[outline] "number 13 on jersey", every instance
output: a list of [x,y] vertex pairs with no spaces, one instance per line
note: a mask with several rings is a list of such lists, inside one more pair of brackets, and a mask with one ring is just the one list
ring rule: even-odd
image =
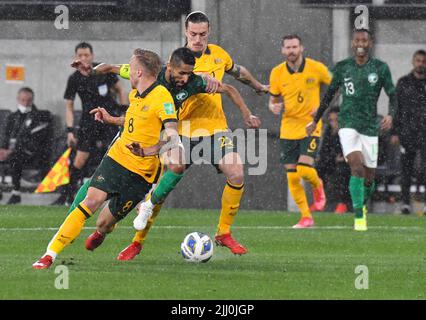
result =
[[346,82],[344,83],[345,87],[346,95],[353,95],[355,92],[354,86],[353,82]]

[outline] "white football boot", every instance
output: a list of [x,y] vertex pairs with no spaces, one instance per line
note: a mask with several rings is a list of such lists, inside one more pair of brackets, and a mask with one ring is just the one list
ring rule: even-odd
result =
[[136,218],[134,219],[133,224],[134,228],[138,231],[139,231],[143,230],[146,226],[148,221],[151,217],[153,213],[153,210],[154,206],[151,201],[150,199],[148,200],[143,202],[140,206],[138,210],[138,214]]

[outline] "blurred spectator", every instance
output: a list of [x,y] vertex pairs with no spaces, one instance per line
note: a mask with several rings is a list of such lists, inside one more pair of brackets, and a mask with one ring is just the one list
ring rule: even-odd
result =
[[[414,171],[414,161],[417,153],[420,153],[423,161],[426,161],[426,145],[425,141],[426,137],[426,52],[423,50],[419,50],[414,53],[412,62],[413,66],[413,70],[407,75],[399,79],[397,85],[398,111],[395,117],[394,122],[393,136],[391,138],[391,143],[395,145],[400,143],[402,172],[401,179],[402,200],[403,204],[401,210],[403,214],[408,214],[411,212],[410,199],[410,191],[412,174]],[[425,177],[425,167],[423,164],[421,172],[415,172],[415,177]]]
[[34,97],[34,93],[32,89],[27,87],[23,87],[18,91],[17,98],[17,111],[10,114],[7,118],[5,132],[1,137],[0,146],[0,161],[10,165],[13,188],[12,195],[7,204],[16,204],[21,202],[21,197],[20,193],[22,172],[25,166],[37,163],[36,166],[40,171],[41,176],[45,174],[49,168],[50,149],[52,136],[52,117],[49,111],[38,110],[33,103]]
[[[119,96],[121,105],[127,104],[127,98],[125,92],[116,75],[111,73],[107,74],[97,75],[79,70],[71,74],[68,80],[64,95],[66,110],[67,140],[68,146],[76,150],[75,154],[70,165],[70,182],[61,195],[53,204],[60,205],[71,203],[80,181],[83,176],[86,165],[89,159],[99,152],[103,155],[106,151],[108,146],[118,131],[117,126],[107,125],[95,120],[90,111],[95,108],[100,106],[106,108],[109,113],[113,115],[118,115],[122,111],[119,104],[115,101],[115,93]],[[94,67],[99,64],[94,62],[94,55],[92,46],[88,43],[82,42],[75,47],[75,59],[81,61],[86,64],[90,64]],[[74,101],[77,95],[80,97],[82,105],[82,115],[79,124],[74,122]],[[99,164],[100,160],[95,165]]]
[[[373,199],[379,201],[383,200],[389,203],[395,203],[396,199],[395,194],[389,189],[390,185],[397,183],[396,181],[401,174],[400,165],[400,152],[399,147],[391,143],[392,133],[387,130],[380,130],[379,135],[379,141],[378,158],[376,172],[376,185],[381,184],[384,188],[383,192],[376,192]],[[378,123],[381,123],[383,116],[379,114],[378,119]]]
[[316,162],[316,168],[320,177],[322,178],[326,186],[326,189],[333,191],[336,196],[337,204],[334,212],[338,214],[342,214],[348,211],[351,204],[351,200],[348,187],[351,172],[349,167],[344,158],[338,134],[338,114],[339,110],[336,106],[330,109],[328,116],[328,124],[325,129],[322,140],[319,156]]

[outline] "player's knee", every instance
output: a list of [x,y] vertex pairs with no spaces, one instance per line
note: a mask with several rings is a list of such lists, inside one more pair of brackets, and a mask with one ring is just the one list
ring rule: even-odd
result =
[[95,212],[101,205],[103,202],[104,201],[95,197],[90,197],[88,196],[83,202],[89,209],[91,212]]
[[352,175],[354,176],[363,177],[365,176],[363,164],[359,162],[354,162],[350,164],[351,172]]
[[363,164],[362,157],[360,157],[356,154],[351,154],[347,157],[348,160],[348,164],[351,170],[351,174],[354,176],[364,177],[365,175],[364,165]]
[[172,164],[168,166],[168,169],[172,171],[173,173],[178,174],[182,174],[185,170],[185,165],[181,164]]
[[105,231],[106,224],[104,220],[102,219],[98,219],[96,223],[96,227],[100,232],[105,233],[104,231]]
[[366,170],[365,171],[365,184],[369,186],[373,184],[375,180],[375,175],[374,171]]
[[236,166],[227,174],[227,178],[229,182],[233,184],[240,185],[244,183],[244,176],[243,167],[241,166]]

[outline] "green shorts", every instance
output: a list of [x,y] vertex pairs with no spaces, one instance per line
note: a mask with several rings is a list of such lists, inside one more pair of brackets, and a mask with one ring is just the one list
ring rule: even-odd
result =
[[185,153],[187,168],[193,164],[211,163],[216,169],[220,174],[219,164],[220,160],[228,153],[237,153],[237,148],[233,134],[229,132],[221,132],[210,136],[191,138],[182,136],[181,139],[185,149]]
[[150,191],[152,184],[147,182],[143,177],[125,168],[108,156],[105,156],[91,179],[89,187],[93,187],[102,190],[108,194],[109,203],[108,205],[112,214],[118,221],[124,218],[140,201],[144,199],[145,195]]
[[315,159],[317,151],[319,144],[319,137],[307,137],[302,139],[297,140],[281,139],[280,141],[281,147],[280,162],[283,164],[297,164],[300,156],[305,155],[311,157]]

